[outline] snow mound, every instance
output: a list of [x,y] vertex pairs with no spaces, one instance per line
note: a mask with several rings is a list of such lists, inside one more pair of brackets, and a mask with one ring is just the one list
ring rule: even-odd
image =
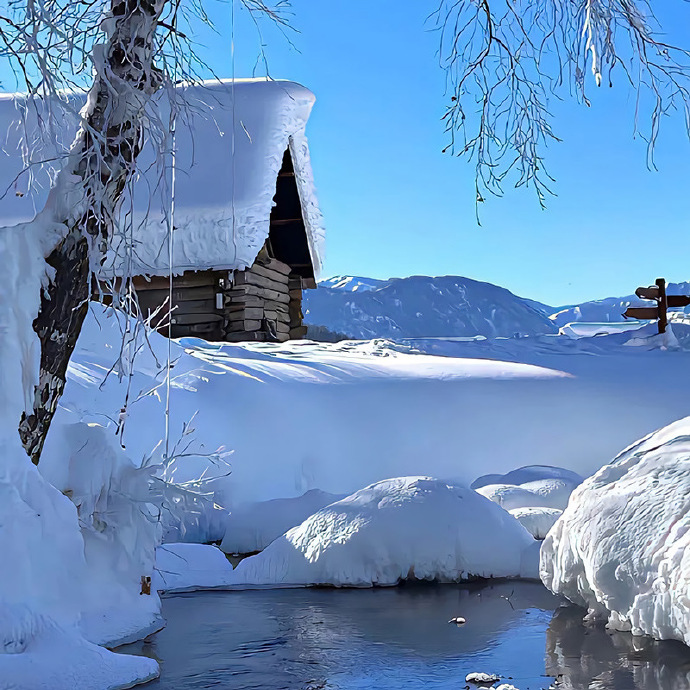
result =
[[573,471],[558,467],[543,465],[529,465],[511,471],[505,474],[490,474],[481,476],[472,482],[471,488],[475,490],[490,484],[508,484],[519,485],[530,482],[546,479],[561,479],[576,484],[583,482],[583,477]]
[[220,547],[224,552],[234,554],[245,554],[258,552],[267,547],[270,543],[293,527],[298,525],[311,515],[327,505],[344,498],[344,496],[313,489],[299,497],[278,499],[251,504],[233,512],[227,520],[225,535]]
[[658,639],[678,639],[690,645],[690,519],[690,418],[685,418],[650,435],[625,450],[609,465],[604,467],[574,491],[569,505],[544,542],[541,553],[541,578],[548,588],[589,609],[593,617],[607,617],[611,628],[629,630],[635,635],[647,634]]
[[427,477],[404,477],[378,482],[322,509],[272,543],[261,554],[243,560],[233,572],[236,585],[257,586],[324,585],[366,587],[377,585],[394,585],[404,580],[430,580],[453,582],[476,577],[530,577],[534,576],[535,541],[520,524],[499,507],[464,486],[449,484]]
[[480,494],[501,506],[506,510],[531,507],[553,508],[562,510],[567,506],[569,497],[577,484],[561,479],[542,479],[518,485],[508,484],[490,484],[475,490]]
[[544,539],[551,528],[561,515],[563,511],[555,508],[535,507],[525,507],[514,509],[509,511],[512,516],[516,518],[525,529],[536,539]]
[[116,654],[85,640],[77,629],[70,626],[62,627],[51,620],[32,613],[28,608],[20,606],[0,606],[0,690],[105,690],[115,690],[125,688],[154,679],[159,675],[157,662],[145,657]]
[[163,544],[156,551],[156,568],[152,581],[152,589],[166,593],[180,592],[227,587],[233,583],[232,566],[221,550],[211,545],[182,543]]

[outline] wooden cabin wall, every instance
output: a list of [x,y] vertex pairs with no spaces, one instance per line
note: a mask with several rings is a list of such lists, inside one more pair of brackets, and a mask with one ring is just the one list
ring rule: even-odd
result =
[[[305,337],[307,329],[303,324],[302,299],[302,286],[304,279],[292,271],[290,266],[270,256],[265,247],[251,268],[241,271],[189,271],[173,278],[171,329],[172,337],[200,337],[210,341],[249,341],[282,342]],[[146,317],[164,304],[169,294],[169,283],[167,277],[135,277],[134,282],[141,312]],[[168,335],[166,305],[152,324],[164,335]]]
[[[228,272],[210,271],[188,271],[181,275],[173,277],[172,303],[174,308],[171,317],[171,337],[197,336],[209,340],[221,340],[224,333],[224,308],[218,308],[217,294],[220,290],[221,281]],[[155,311],[159,306],[164,304],[169,294],[169,281],[167,277],[152,277],[148,279],[136,276],[134,283],[141,313],[145,316]],[[163,324],[159,331],[167,337],[167,304],[153,325]]]
[[261,251],[254,264],[244,271],[235,271],[231,284],[225,292],[226,326],[224,339],[228,341],[253,341],[281,342],[305,336],[306,328],[302,334],[301,287],[301,277],[295,275],[290,266],[272,257],[266,247]]

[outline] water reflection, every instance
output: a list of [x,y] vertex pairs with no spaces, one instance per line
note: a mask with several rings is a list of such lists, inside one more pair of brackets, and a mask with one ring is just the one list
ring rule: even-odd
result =
[[[121,650],[153,657],[161,662],[162,678],[145,687],[179,690],[209,688],[235,690],[255,688],[280,689],[418,689],[463,687],[466,673],[486,670],[507,679],[521,690],[548,689],[554,677],[563,674],[559,690],[690,690],[690,653],[681,645],[640,642],[627,635],[610,635],[599,629],[582,627],[580,610],[559,608],[560,601],[536,583],[499,583],[490,585],[409,586],[374,590],[336,590],[318,589],[196,593],[164,600],[167,628],[145,641]],[[468,619],[461,628],[447,622],[457,614]]]
[[559,690],[690,690],[690,650],[679,642],[656,642],[647,638],[634,637],[629,634],[607,632],[603,626],[582,625],[583,611],[574,607],[563,607],[556,611],[547,629],[546,658],[546,670],[549,675],[560,676]]

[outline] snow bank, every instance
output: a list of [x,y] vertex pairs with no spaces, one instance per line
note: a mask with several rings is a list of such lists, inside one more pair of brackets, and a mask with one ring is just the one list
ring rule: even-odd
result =
[[[22,411],[31,407],[34,387],[37,383],[40,345],[31,325],[38,311],[41,290],[49,269],[42,258],[57,231],[44,217],[32,224],[0,229],[0,256],[12,258],[4,262],[0,280],[0,552],[2,559],[0,570],[0,636],[4,653],[0,653],[0,687],[67,689],[98,686],[90,684],[94,678],[100,686],[121,687],[157,676],[157,664],[147,659],[128,658],[99,649],[87,641],[79,627],[87,612],[107,619],[101,569],[92,569],[85,553],[85,543],[74,504],[42,476],[24,452],[17,429]],[[108,619],[96,624],[95,619],[90,629],[97,635],[113,632]],[[123,610],[117,623],[119,631],[131,624]]]
[[523,507],[509,510],[509,513],[520,522],[520,524],[536,539],[544,539],[551,528],[561,515],[563,511],[555,508],[537,507]]
[[374,484],[322,509],[272,543],[260,554],[243,560],[233,572],[235,586],[275,586],[324,585],[366,587],[377,585],[394,585],[403,580],[430,580],[453,582],[478,577],[534,577],[535,543],[521,525],[500,508],[469,489],[426,477],[408,477],[387,480]]
[[[298,341],[282,344],[219,344],[186,338],[172,343],[171,443],[195,413],[194,455],[176,461],[175,481],[193,481],[204,473],[228,475],[204,488],[214,502],[231,512],[249,503],[299,496],[314,488],[342,495],[388,477],[428,474],[462,484],[474,480],[479,466],[486,472],[503,473],[522,464],[559,465],[582,474],[590,474],[639,435],[690,412],[690,398],[682,392],[690,383],[690,366],[681,366],[689,355],[605,344],[608,338],[595,338],[597,348],[581,339],[564,345],[526,344],[527,338],[494,341],[490,344],[433,341],[459,357],[423,355],[410,347],[385,341],[351,342],[332,344]],[[118,355],[125,323],[95,307],[89,315],[68,370],[68,382],[54,424],[82,421],[108,425],[112,432],[129,385],[132,393],[123,435],[128,454],[135,459],[148,455],[164,435],[166,339],[153,332],[130,369],[119,367],[102,383]],[[204,456],[220,448],[233,449],[230,474],[213,466]],[[639,405],[644,396],[655,399],[655,406]],[[270,419],[271,433],[255,434]]]
[[228,587],[234,583],[232,566],[221,550],[214,546],[201,544],[178,543],[162,544],[156,551],[156,568],[152,581],[152,590],[169,593]]
[[542,480],[553,479],[562,480],[577,486],[583,481],[583,477],[577,473],[563,468],[544,465],[529,465],[508,472],[504,474],[490,474],[480,476],[471,483],[470,488],[475,489],[479,489],[488,485],[493,484],[519,485]]
[[277,499],[252,504],[234,511],[228,518],[221,548],[224,552],[234,554],[246,554],[261,551],[273,541],[293,527],[298,525],[311,515],[328,505],[345,497],[313,489],[299,497],[288,499]]
[[57,426],[51,433],[50,449],[42,458],[39,468],[41,475],[72,501],[76,507],[90,579],[95,583],[100,593],[99,602],[82,608],[81,627],[86,637],[93,642],[113,646],[142,637],[163,626],[158,596],[141,596],[141,576],[152,576],[156,546],[160,541],[160,524],[158,520],[161,498],[153,490],[155,466],[135,466],[117,443],[116,438],[97,423]]
[[577,484],[561,479],[543,479],[524,483],[520,485],[506,484],[490,484],[475,490],[480,494],[500,505],[507,510],[532,507],[553,508],[562,510],[567,506],[569,497]]
[[153,660],[145,657],[116,654],[85,640],[76,628],[60,626],[52,620],[32,613],[24,607],[9,607],[0,605],[0,690],[113,690],[128,688],[158,677],[158,664]]
[[690,645],[690,502],[690,418],[685,418],[650,435],[626,449],[610,464],[585,481],[573,494],[569,505],[544,542],[541,554],[541,578],[548,588],[589,609],[594,616],[607,617],[612,628],[631,631],[636,635],[647,634],[659,639],[679,639]]

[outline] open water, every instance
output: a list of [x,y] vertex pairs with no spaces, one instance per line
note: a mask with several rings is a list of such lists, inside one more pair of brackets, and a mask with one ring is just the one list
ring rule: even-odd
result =
[[[420,585],[361,590],[307,589],[193,593],[164,599],[163,613],[168,623],[164,630],[120,651],[149,655],[161,662],[161,678],[143,687],[149,690],[223,689],[362,690],[466,688],[465,675],[476,670],[496,674],[521,690],[536,690],[552,687],[563,690],[690,690],[690,650],[678,642],[656,642],[581,624],[584,611],[564,604],[537,583],[503,582],[491,584],[453,585]],[[461,628],[447,622],[457,615],[467,619]]]

